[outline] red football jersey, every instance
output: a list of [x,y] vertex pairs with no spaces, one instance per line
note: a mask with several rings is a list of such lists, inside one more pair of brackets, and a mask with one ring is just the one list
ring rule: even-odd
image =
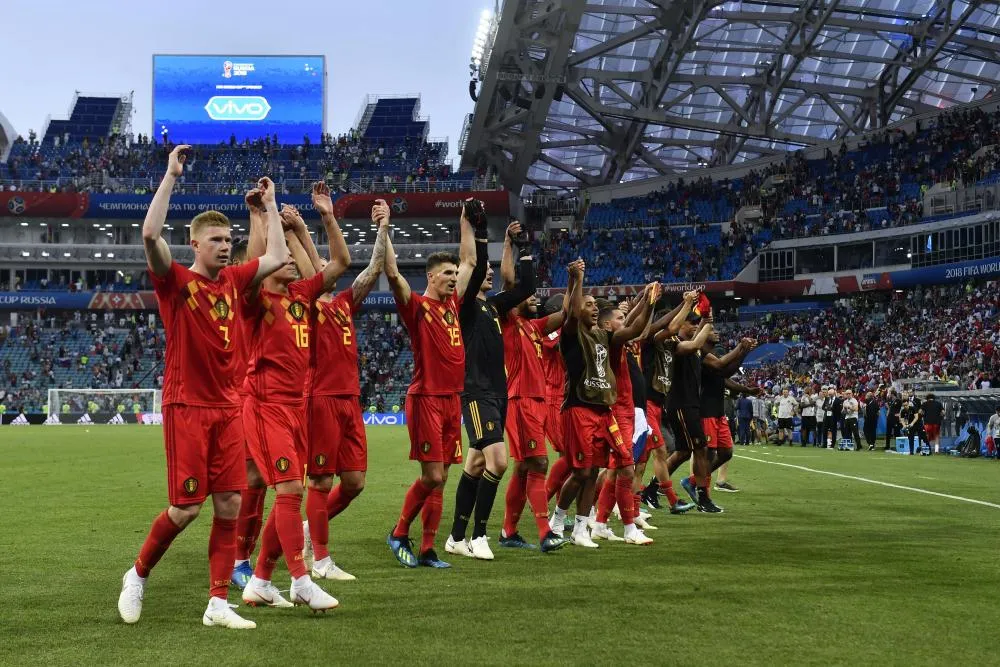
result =
[[236,364],[234,374],[234,378],[237,384],[237,390],[240,396],[245,395],[245,381],[250,351],[250,342],[253,336],[253,329],[255,322],[254,309],[247,307],[245,301],[241,299],[241,307],[237,309],[235,320],[235,326],[238,332],[237,343]]
[[566,378],[566,369],[559,345],[561,329],[543,337],[543,365],[545,374],[547,401],[561,404],[564,398]]
[[312,341],[309,366],[305,387],[305,395],[322,396],[360,396],[360,388],[357,343],[353,317],[356,312],[352,287],[336,295],[332,301],[315,301],[312,324]]
[[323,274],[318,272],[313,278],[296,281],[288,285],[288,295],[261,290],[258,299],[246,307],[252,309],[254,325],[250,342],[250,353],[244,390],[259,400],[289,405],[297,405],[303,402],[304,385],[309,361],[310,327],[310,312],[314,302],[323,290]]
[[237,366],[243,350],[236,319],[241,300],[240,295],[249,286],[257,272],[259,262],[255,260],[242,265],[224,268],[214,282],[173,261],[167,274],[162,278],[150,273],[166,335],[163,405],[178,404],[205,407],[234,407],[239,406]]
[[544,399],[546,395],[546,381],[543,369],[543,335],[547,319],[527,319],[511,311],[503,320],[502,327],[504,346],[504,356],[507,369],[508,398],[535,398]]
[[615,374],[617,390],[617,398],[614,408],[620,410],[624,410],[628,412],[632,412],[634,405],[630,371],[629,373],[626,346],[621,345],[612,347],[612,352],[615,356],[612,361],[612,367]]
[[414,359],[414,370],[408,394],[421,395],[447,395],[459,393],[464,389],[464,372],[465,352],[458,317],[460,301],[454,295],[443,302],[411,292],[410,301],[404,305],[397,300],[397,307],[405,326],[409,332]]

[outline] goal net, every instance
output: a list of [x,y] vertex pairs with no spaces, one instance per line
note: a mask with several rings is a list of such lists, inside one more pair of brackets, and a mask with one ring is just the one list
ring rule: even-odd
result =
[[162,391],[154,389],[48,389],[48,414],[58,416],[63,423],[76,423],[84,415],[88,415],[94,423],[104,423],[119,413],[129,423],[143,422],[143,416],[153,414],[159,417],[162,410]]

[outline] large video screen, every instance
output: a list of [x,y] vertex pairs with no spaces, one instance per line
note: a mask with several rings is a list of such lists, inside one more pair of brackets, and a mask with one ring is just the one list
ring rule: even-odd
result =
[[152,136],[158,138],[166,132],[174,143],[205,144],[228,142],[234,134],[238,141],[277,135],[281,143],[302,143],[304,136],[318,142],[324,126],[325,60],[324,56],[153,55],[153,123]]

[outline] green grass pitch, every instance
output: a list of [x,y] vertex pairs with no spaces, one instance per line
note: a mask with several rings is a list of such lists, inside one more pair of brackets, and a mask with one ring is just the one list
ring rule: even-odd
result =
[[[744,490],[738,494],[714,494],[727,511],[722,516],[656,514],[653,546],[603,545],[597,552],[570,547],[551,555],[495,548],[496,562],[455,561],[449,571],[401,569],[383,543],[417,467],[408,460],[405,430],[388,426],[370,429],[370,469],[367,490],[331,527],[334,558],[359,581],[323,583],[342,603],[336,612],[316,616],[304,610],[241,609],[260,626],[247,633],[206,628],[199,623],[207,597],[207,515],[179,537],[149,580],[142,619],[137,626],[122,625],[115,610],[121,575],[130,565],[152,519],[165,506],[164,461],[159,427],[40,427],[0,429],[3,505],[0,526],[0,574],[5,600],[0,617],[0,664],[248,665],[265,664],[565,664],[651,663],[797,665],[994,665],[1000,509],[776,465],[782,462],[1000,504],[1000,464],[992,461],[778,448],[739,448],[731,469],[730,479]],[[439,552],[451,520],[455,470],[446,493]],[[501,490],[490,529],[496,535],[504,510]],[[522,534],[536,540],[530,514],[522,522]],[[287,589],[287,573],[281,566],[274,582]]]

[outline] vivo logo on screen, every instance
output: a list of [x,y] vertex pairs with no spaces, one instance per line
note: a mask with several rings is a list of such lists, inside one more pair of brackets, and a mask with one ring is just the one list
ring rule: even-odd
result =
[[213,96],[204,107],[211,119],[219,121],[259,121],[265,119],[271,108],[266,98],[259,96]]

